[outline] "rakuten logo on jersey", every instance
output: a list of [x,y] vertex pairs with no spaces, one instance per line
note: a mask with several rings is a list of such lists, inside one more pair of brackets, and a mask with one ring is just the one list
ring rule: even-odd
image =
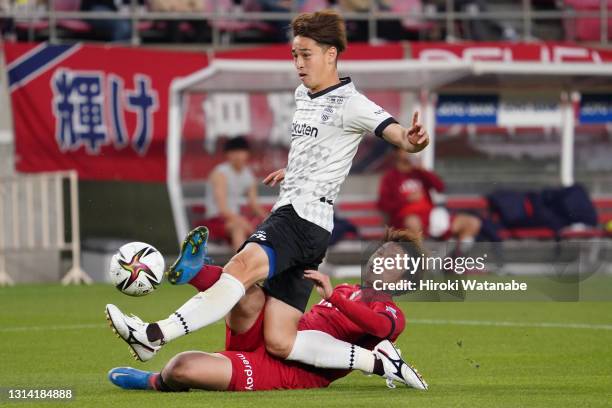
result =
[[244,355],[239,353],[239,354],[235,355],[240,358],[244,366],[244,372],[246,376],[246,384],[244,387],[245,390],[253,391],[254,389],[254,383],[253,372],[252,367],[249,362]]
[[295,136],[312,136],[316,138],[318,134],[318,128],[310,126],[310,125],[303,123],[293,122],[292,125],[292,135]]

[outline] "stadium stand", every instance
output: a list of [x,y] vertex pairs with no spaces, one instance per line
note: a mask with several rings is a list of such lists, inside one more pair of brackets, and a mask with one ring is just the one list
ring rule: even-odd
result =
[[[375,241],[380,239],[384,231],[385,220],[377,208],[375,198],[363,196],[346,197],[337,204],[337,215],[350,221],[359,231],[358,235],[348,234],[345,238],[349,240],[356,240]],[[581,228],[567,228],[561,232],[561,239],[566,240],[603,238],[612,236],[612,232],[605,230],[604,225],[612,220],[612,197],[602,197],[592,200],[598,212],[599,226],[594,228],[587,227]],[[452,212],[462,211],[477,214],[486,218],[491,214],[488,202],[485,197],[472,195],[468,196],[454,195],[447,197],[445,205]],[[498,232],[503,241],[551,241],[555,239],[555,232],[548,228],[524,228],[502,229]],[[202,204],[191,206],[191,226],[202,225],[206,209]],[[220,256],[227,256],[229,248],[225,243],[214,237],[210,237],[214,244],[212,248],[213,255]],[[264,206],[267,211],[272,208],[273,197],[268,197]],[[351,252],[355,249],[351,247]]]
[[[602,28],[603,17],[600,0],[534,0],[521,3],[521,8],[517,9],[516,2],[505,0],[486,1],[474,0],[434,1],[410,0],[390,0],[371,2],[354,2],[366,7],[350,8],[353,1],[295,0],[290,9],[273,7],[274,1],[248,0],[232,0],[202,1],[200,12],[152,6],[173,2],[158,2],[152,1],[141,2],[132,10],[129,2],[125,2],[122,11],[109,19],[129,19],[136,22],[138,29],[132,42],[175,42],[177,37],[164,35],[170,23],[180,21],[179,28],[185,37],[217,47],[237,43],[285,41],[285,33],[279,28],[291,18],[292,13],[334,7],[351,13],[349,28],[352,38],[370,42],[381,40],[423,40],[458,39],[479,41],[520,40],[570,40],[606,43],[612,36],[612,19],[608,10],[607,36]],[[87,12],[80,12],[82,0],[59,0],[51,2],[39,0],[3,1],[0,11],[7,19],[0,18],[0,26],[4,32],[15,30],[20,38],[28,41],[48,39],[52,42],[79,39],[101,39],[87,20]],[[211,30],[210,35],[192,35],[200,23]],[[607,1],[607,9],[612,11],[612,4]],[[14,29],[10,21],[14,19],[16,23]],[[167,19],[165,13],[171,13]]]

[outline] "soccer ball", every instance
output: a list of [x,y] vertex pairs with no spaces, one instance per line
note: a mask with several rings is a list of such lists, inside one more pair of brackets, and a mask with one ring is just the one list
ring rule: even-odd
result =
[[163,257],[159,251],[152,246],[148,244],[140,242],[132,242],[122,246],[117,253],[113,255],[110,265],[110,278],[115,287],[123,293],[130,296],[143,296],[153,291],[161,283],[165,267],[165,263]]

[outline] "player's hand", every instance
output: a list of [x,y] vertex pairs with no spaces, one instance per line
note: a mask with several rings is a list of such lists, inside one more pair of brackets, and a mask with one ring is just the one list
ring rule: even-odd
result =
[[416,153],[422,151],[429,143],[429,137],[428,133],[424,127],[419,121],[419,112],[415,111],[413,115],[412,124],[410,128],[406,130],[405,139],[407,142],[404,149],[405,150],[412,153]]
[[263,183],[267,185],[272,187],[284,180],[285,176],[285,170],[284,168],[275,171],[271,173],[264,178]]
[[306,270],[304,273],[304,277],[313,281],[319,294],[323,299],[327,300],[332,296],[333,288],[329,276],[321,273],[315,270]]

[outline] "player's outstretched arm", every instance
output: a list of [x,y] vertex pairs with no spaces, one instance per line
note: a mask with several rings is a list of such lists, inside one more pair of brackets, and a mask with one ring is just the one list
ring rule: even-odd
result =
[[415,153],[419,152],[425,148],[429,143],[429,137],[428,133],[424,127],[419,121],[419,112],[415,111],[413,115],[412,123],[410,128],[405,128],[399,124],[396,123],[388,125],[383,132],[383,138],[390,143],[408,152]]
[[321,297],[331,303],[341,312],[358,326],[366,333],[382,339],[389,337],[393,334],[395,327],[393,322],[393,318],[371,308],[364,304],[351,301],[334,291],[328,276],[317,271],[311,270],[304,271],[304,277],[313,281],[318,292]]

